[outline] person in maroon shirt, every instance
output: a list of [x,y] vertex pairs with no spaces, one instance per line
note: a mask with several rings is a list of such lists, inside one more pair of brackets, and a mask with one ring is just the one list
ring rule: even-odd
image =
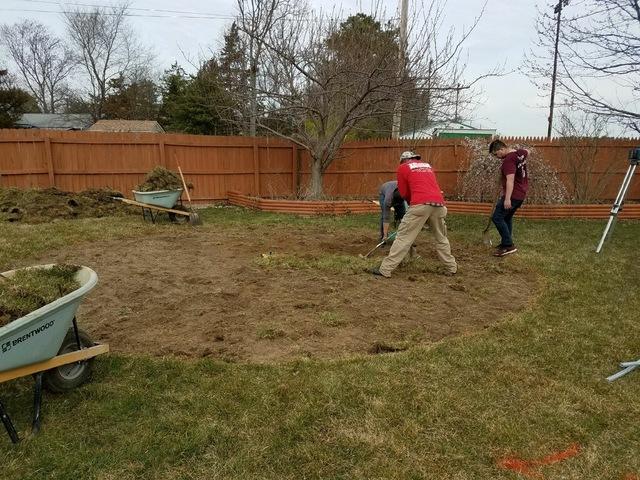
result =
[[489,153],[502,160],[501,171],[502,193],[496,204],[492,217],[493,222],[501,237],[501,242],[493,255],[500,257],[517,252],[517,248],[514,244],[512,239],[513,229],[513,224],[512,220],[515,213],[525,200],[528,188],[527,156],[529,152],[524,149],[517,149],[509,148],[503,141],[495,140],[489,145]]

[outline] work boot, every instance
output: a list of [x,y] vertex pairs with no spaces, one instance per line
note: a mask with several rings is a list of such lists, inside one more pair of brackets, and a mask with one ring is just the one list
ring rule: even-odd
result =
[[380,272],[379,268],[375,267],[377,268],[366,269],[364,270],[368,273],[370,273],[376,276],[380,276],[384,278],[389,278],[391,277],[387,277]]

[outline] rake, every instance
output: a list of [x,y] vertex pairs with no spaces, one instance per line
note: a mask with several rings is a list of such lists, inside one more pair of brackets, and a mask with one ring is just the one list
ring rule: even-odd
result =
[[185,193],[186,193],[189,204],[189,223],[192,225],[201,225],[202,222],[199,216],[193,209],[189,192],[182,172],[180,166],[178,166],[178,170],[181,178]]
[[359,254],[360,259],[361,258],[367,258],[374,252],[383,245],[390,240],[394,240],[396,236],[397,232],[397,231],[389,235],[388,234],[387,240],[384,240],[379,243],[372,249],[367,253],[365,255]]

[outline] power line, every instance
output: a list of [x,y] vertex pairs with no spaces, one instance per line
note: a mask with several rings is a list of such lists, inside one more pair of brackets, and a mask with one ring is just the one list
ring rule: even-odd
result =
[[[177,15],[161,15],[135,14],[126,13],[122,16],[129,17],[156,18],[186,18],[191,19],[214,20],[227,20],[235,18],[233,17],[217,17],[199,16]],[[35,9],[20,9],[0,8],[0,11],[15,12],[32,12],[36,13],[63,14],[77,14],[90,15],[92,12],[83,12],[59,10],[58,11]],[[101,12],[105,15],[119,15],[119,14],[107,12]]]
[[[174,10],[132,7],[127,7],[126,11],[158,12],[160,14],[147,14],[125,13],[122,15],[128,17],[151,18],[181,18],[192,19],[215,20],[233,20],[237,18],[236,15]],[[23,2],[63,6],[75,6],[97,8],[113,8],[114,4],[102,4],[60,1],[46,0],[19,0]],[[0,11],[25,12],[63,14],[79,13],[80,14],[90,14],[90,12],[59,10],[60,11],[38,9],[0,8]],[[303,16],[297,15],[294,21],[316,21],[317,19],[312,16]],[[397,20],[397,17],[392,17],[385,19],[379,19],[382,21],[388,21]],[[116,13],[111,13],[107,11],[100,12],[105,15],[119,15]],[[179,15],[162,15],[162,13],[171,13]]]
[[[150,12],[169,13],[192,15],[195,15],[207,17],[233,19],[233,15],[204,12],[185,11],[177,10],[133,7],[127,7],[126,10]],[[108,4],[84,3],[64,1],[40,0],[20,0],[24,2],[57,5],[67,5],[100,8],[111,8],[117,6]]]

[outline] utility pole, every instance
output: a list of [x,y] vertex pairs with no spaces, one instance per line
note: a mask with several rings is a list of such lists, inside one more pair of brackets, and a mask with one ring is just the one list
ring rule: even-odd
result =
[[455,111],[454,122],[458,123],[460,122],[458,109],[459,103],[460,90],[463,88],[459,82],[456,87],[456,92]]
[[556,82],[557,74],[557,68],[559,45],[559,40],[562,8],[568,5],[569,0],[559,0],[557,4],[554,8],[554,13],[557,14],[556,33],[555,37],[554,58],[552,77],[550,105],[548,120],[548,124],[547,139],[551,139],[552,135],[553,118]]
[[[404,76],[407,42],[408,0],[401,0],[400,25],[400,40],[398,60],[398,73],[400,79]],[[392,138],[395,139],[399,138],[401,124],[402,102],[402,88],[400,88],[397,94],[398,95],[394,109],[392,125]]]

